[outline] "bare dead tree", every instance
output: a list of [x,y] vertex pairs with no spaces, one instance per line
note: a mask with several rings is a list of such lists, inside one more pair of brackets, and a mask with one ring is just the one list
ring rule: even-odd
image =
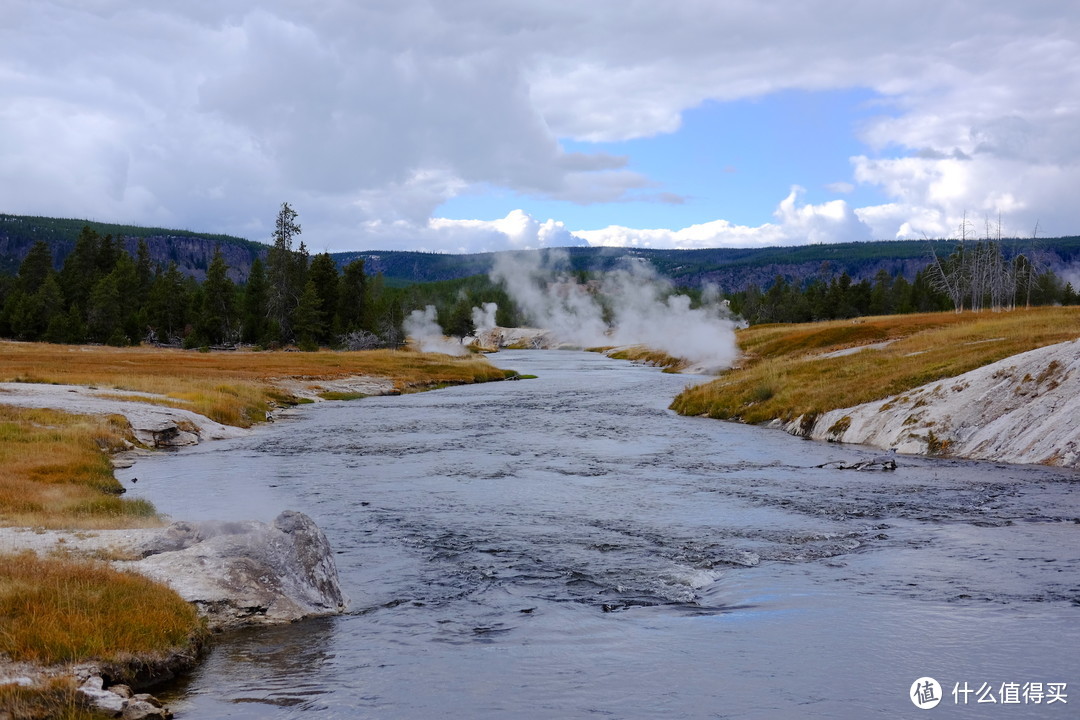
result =
[[1029,246],[1029,252],[1027,258],[1027,262],[1026,277],[1024,278],[1025,292],[1025,307],[1031,308],[1031,297],[1032,289],[1035,285],[1038,277],[1045,268],[1046,262],[1040,247],[1037,241],[1037,237],[1039,228],[1039,222],[1037,221],[1033,230]]
[[966,213],[958,229],[959,243],[953,253],[943,261],[937,255],[932,243],[927,239],[931,260],[931,283],[936,290],[947,295],[953,303],[956,312],[962,312],[965,306],[979,312],[988,305],[994,311],[1015,308],[1018,287],[1025,284],[1029,307],[1031,290],[1038,274],[1031,259],[1018,254],[1011,263],[1005,259],[1002,243],[1001,215],[994,230],[991,226],[989,219],[985,220],[985,238],[973,244],[969,242],[970,226]]

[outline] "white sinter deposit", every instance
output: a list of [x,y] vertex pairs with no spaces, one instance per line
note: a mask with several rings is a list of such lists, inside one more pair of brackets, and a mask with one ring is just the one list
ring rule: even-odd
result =
[[119,414],[127,418],[137,439],[143,444],[153,447],[179,446],[197,444],[200,440],[223,439],[244,435],[246,430],[221,424],[193,411],[154,404],[148,401],[170,400],[163,396],[140,392],[95,388],[85,386],[0,382],[0,403],[32,408],[49,408],[77,414],[102,415]]
[[1080,340],[1049,346],[1012,356],[953,378],[934,382],[893,397],[822,414],[806,434],[801,417],[783,426],[788,432],[820,440],[866,444],[910,454],[936,454],[1013,463],[1036,463],[1080,468]]

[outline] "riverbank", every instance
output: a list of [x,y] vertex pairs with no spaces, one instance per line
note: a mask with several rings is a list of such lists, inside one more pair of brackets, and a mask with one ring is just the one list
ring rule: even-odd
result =
[[681,414],[777,425],[794,434],[825,440],[868,444],[914,454],[943,455],[1002,461],[1077,466],[1080,431],[1068,418],[1071,399],[1080,391],[1080,344],[1080,307],[1032,309],[998,313],[943,313],[871,318],[800,325],[759,325],[737,332],[743,355],[740,365],[715,380],[683,391],[671,406]]
[[812,442],[753,426],[682,417],[665,410],[690,377],[663,373],[595,353],[506,351],[490,359],[539,379],[321,406],[260,430],[257,437],[146,460],[118,477],[140,476],[136,490],[173,515],[197,505],[201,516],[229,519],[246,497],[293,506],[317,519],[333,542],[343,586],[355,589],[352,610],[341,617],[233,635],[214,645],[197,673],[167,698],[178,715],[239,720],[299,720],[329,717],[470,718],[477,720],[579,718],[604,714],[620,718],[699,717],[713,710],[735,717],[906,717],[912,681],[939,667],[947,682],[1063,682],[1080,675],[1075,618],[1080,559],[1071,551],[1080,510],[1075,471],[908,457],[891,473],[838,472],[831,467],[871,459],[878,452],[860,446]]
[[[513,375],[477,358],[461,360],[410,352],[330,353],[203,353],[143,348],[75,347],[25,343],[0,343],[0,526],[0,604],[0,717],[84,717],[89,698],[103,708],[122,709],[140,702],[150,715],[164,713],[147,700],[108,691],[109,685],[148,685],[192,667],[208,631],[341,612],[348,601],[338,588],[332,553],[321,531],[302,514],[284,512],[272,523],[197,524],[180,522],[168,526],[147,501],[126,499],[112,471],[114,464],[130,465],[139,452],[235,436],[296,403],[418,391],[429,387],[504,379]],[[130,631],[141,617],[155,618],[155,627],[179,628],[180,636]],[[140,600],[156,593],[166,599],[154,602],[161,614],[143,613]],[[107,645],[82,642],[90,637],[108,640]],[[70,622],[74,608],[80,608],[80,622]],[[31,571],[15,576],[16,568],[32,566]]]

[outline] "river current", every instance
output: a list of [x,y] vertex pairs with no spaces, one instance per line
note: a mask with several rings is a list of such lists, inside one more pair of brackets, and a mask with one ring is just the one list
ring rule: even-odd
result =
[[[910,686],[926,675],[942,685],[939,713],[958,718],[1076,717],[1080,688],[1080,475],[1068,470],[901,457],[895,472],[844,471],[817,466],[870,459],[878,450],[805,441],[775,430],[676,415],[665,408],[690,379],[588,353],[519,350],[494,355],[492,361],[538,378],[303,407],[249,436],[142,459],[119,478],[140,477],[131,491],[177,519],[271,519],[284,508],[305,511],[326,531],[351,605],[347,615],[222,636],[198,670],[167,694],[178,718],[851,718],[916,716]],[[1054,684],[1068,697],[1035,703],[1034,683]],[[1013,704],[1012,683],[1026,692]]]

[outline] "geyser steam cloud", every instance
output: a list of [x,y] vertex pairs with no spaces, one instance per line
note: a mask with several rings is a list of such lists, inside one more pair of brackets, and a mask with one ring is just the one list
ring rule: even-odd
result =
[[471,319],[477,333],[488,331],[496,327],[496,314],[498,307],[496,303],[490,302],[482,303],[482,307],[473,307],[471,314]]
[[565,256],[553,253],[499,254],[490,275],[494,281],[503,283],[507,291],[533,324],[551,331],[559,341],[584,346],[641,344],[687,360],[702,369],[715,370],[730,367],[738,355],[733,322],[714,290],[706,293],[705,303],[694,309],[688,296],[674,294],[670,283],[643,260],[628,262],[626,268],[606,273],[585,287],[558,268],[565,265]]
[[429,305],[423,310],[413,310],[405,319],[403,325],[404,332],[419,346],[421,352],[432,352],[458,356],[465,356],[468,352],[460,343],[446,338],[436,319],[436,309],[433,305]]

